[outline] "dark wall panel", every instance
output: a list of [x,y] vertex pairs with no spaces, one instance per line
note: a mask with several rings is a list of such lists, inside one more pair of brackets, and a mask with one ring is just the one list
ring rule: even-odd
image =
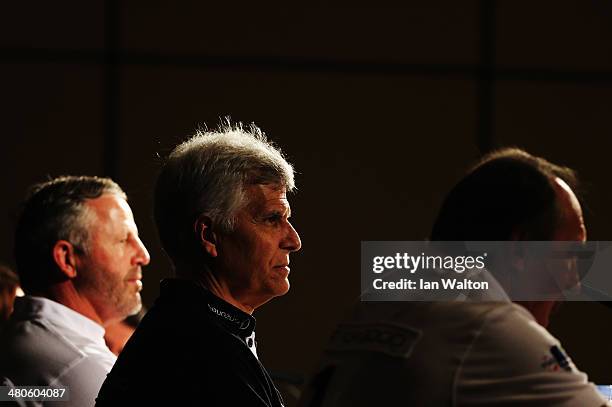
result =
[[543,68],[555,71],[564,70],[580,70],[584,71],[612,69],[612,48],[609,43],[612,36],[612,3],[604,1],[554,1],[502,0],[497,2],[497,63],[499,67],[520,69]]
[[19,205],[28,187],[33,183],[43,181],[49,176],[68,174],[85,174],[96,175],[102,173],[103,120],[102,111],[102,74],[100,69],[94,66],[50,64],[8,64],[0,67],[0,85],[4,102],[2,108],[3,124],[0,153],[0,161],[3,166],[3,174],[0,180],[1,199],[0,204],[0,262],[12,263],[13,232]]
[[[31,52],[27,52],[27,48],[53,50],[57,51],[102,49],[104,45],[104,34],[105,2],[97,0],[85,2],[74,0],[69,0],[58,2],[35,2],[31,1],[15,2],[4,2],[0,8],[0,48],[18,48],[23,50],[22,57],[37,57]],[[44,55],[51,58],[57,55],[52,52]],[[0,60],[7,57],[6,53],[1,53]],[[9,53],[9,58],[14,55]]]
[[587,223],[589,238],[595,240],[612,240],[612,214],[609,210],[612,205],[612,196],[609,189],[609,176],[604,166],[612,157],[610,150],[612,146],[610,112],[612,108],[612,83],[575,84],[569,83],[544,83],[517,81],[501,81],[496,86],[497,99],[496,106],[496,140],[503,145],[517,145],[555,161],[576,169],[584,184],[585,194],[585,219]]
[[122,19],[123,44],[126,50],[182,54],[264,57],[268,56],[344,60],[380,60],[392,62],[471,64],[478,60],[478,2],[473,0],[459,2],[436,0],[401,6],[380,3],[378,7],[347,5],[319,5],[311,3],[302,7],[284,4],[261,4],[243,5],[238,13],[235,7],[212,6],[208,3],[196,2],[171,3],[156,1],[145,5],[132,2],[123,2]]

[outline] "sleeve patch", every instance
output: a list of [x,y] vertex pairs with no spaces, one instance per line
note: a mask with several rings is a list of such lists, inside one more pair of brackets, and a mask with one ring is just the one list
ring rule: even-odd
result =
[[541,365],[541,367],[549,371],[557,371],[562,370],[570,372],[573,371],[573,365],[569,357],[565,352],[560,346],[552,345],[549,351],[549,355],[544,356]]

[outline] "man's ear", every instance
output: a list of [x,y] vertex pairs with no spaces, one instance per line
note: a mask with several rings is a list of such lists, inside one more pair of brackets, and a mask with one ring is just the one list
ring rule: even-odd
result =
[[210,217],[205,215],[200,215],[196,221],[194,225],[194,231],[201,247],[212,257],[217,257],[217,240],[215,232],[212,231],[212,221]]
[[54,244],[52,251],[53,258],[60,271],[64,274],[69,278],[75,278],[77,274],[76,258],[74,246],[70,242],[63,240],[59,240]]

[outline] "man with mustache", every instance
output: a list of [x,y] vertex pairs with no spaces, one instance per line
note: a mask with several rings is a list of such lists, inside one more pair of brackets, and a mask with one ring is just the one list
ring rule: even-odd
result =
[[60,402],[62,406],[93,406],[100,386],[116,359],[104,343],[104,326],[138,312],[141,308],[142,268],[150,262],[149,254],[138,236],[138,231],[125,192],[111,179],[85,176],[64,176],[34,186],[24,205],[18,224],[15,237],[15,250],[17,269],[25,296],[16,300],[13,313],[0,339],[0,376],[5,384],[17,386],[48,386],[67,389],[69,400]]
[[138,405],[274,406],[282,406],[282,399],[269,374],[259,360],[256,348],[254,310],[275,297],[284,295],[289,289],[289,255],[301,248],[300,238],[289,221],[291,212],[286,193],[294,189],[293,169],[257,127],[246,128],[227,124],[217,131],[200,132],[173,150],[158,177],[155,194],[155,217],[162,246],[172,261],[177,278],[161,281],[161,294],[126,345],[101,389],[97,402],[97,406]]

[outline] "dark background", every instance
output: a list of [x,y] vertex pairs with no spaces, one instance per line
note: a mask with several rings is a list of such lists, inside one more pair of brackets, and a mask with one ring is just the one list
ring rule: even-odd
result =
[[[496,146],[516,145],[577,170],[585,184],[585,214],[590,240],[612,240],[612,195],[609,178],[612,89],[612,3],[608,1],[445,0],[406,2],[401,6],[379,1],[377,7],[318,3],[290,7],[285,4],[210,6],[204,2],[76,1],[12,2],[0,6],[0,87],[1,103],[0,260],[12,265],[12,234],[19,202],[30,184],[63,174],[111,175],[127,192],[144,240],[153,258],[145,272],[143,297],[149,306],[158,294],[158,280],[170,274],[168,263],[161,252],[151,217],[151,191],[160,159],[199,126],[215,127],[223,116],[260,126],[286,153],[297,169],[298,194],[291,198],[294,224],[303,239],[303,250],[292,257],[291,292],[257,310],[259,351],[268,368],[300,373],[312,369],[335,322],[359,294],[359,253],[361,240],[418,240],[426,237],[443,196],[480,154]],[[612,383],[611,312],[599,304],[565,304],[551,326],[579,367],[597,383]]]

